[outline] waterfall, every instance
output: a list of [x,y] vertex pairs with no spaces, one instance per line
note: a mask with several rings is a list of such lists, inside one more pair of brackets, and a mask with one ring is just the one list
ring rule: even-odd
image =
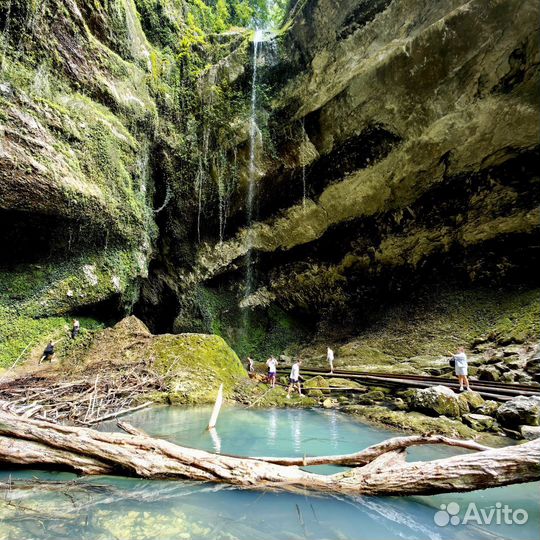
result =
[[[303,193],[302,204],[303,208],[305,208],[306,200],[306,169],[305,160],[303,156],[302,157],[302,179]],[[302,119],[302,125],[303,147],[306,143],[305,120],[303,117]]]
[[[257,114],[257,63],[259,48],[261,42],[264,34],[262,30],[256,30],[253,43],[253,68],[251,94],[250,123],[249,155],[248,184],[246,203],[247,248],[247,252],[245,260],[246,266],[245,279],[243,295],[245,300],[253,291],[253,257],[252,253],[253,241],[251,228],[253,220],[254,207],[256,191],[256,147],[258,130],[256,112]],[[244,331],[246,334],[249,324],[249,314],[247,308],[244,312]]]

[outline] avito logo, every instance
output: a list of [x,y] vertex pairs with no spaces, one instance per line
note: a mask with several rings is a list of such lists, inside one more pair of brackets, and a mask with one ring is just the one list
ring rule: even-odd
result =
[[511,508],[509,505],[498,502],[495,505],[484,508],[480,508],[473,502],[469,503],[462,517],[460,517],[460,505],[454,501],[447,504],[440,504],[440,510],[435,513],[434,518],[435,524],[441,527],[449,525],[453,526],[470,524],[485,525],[495,524],[499,525],[503,524],[510,525],[524,525],[528,520],[528,514],[526,510],[520,508],[516,509]]

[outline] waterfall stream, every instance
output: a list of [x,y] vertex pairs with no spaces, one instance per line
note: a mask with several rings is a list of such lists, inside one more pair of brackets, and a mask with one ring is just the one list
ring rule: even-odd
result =
[[[243,295],[245,300],[253,291],[253,257],[252,253],[253,241],[251,228],[253,220],[256,195],[257,188],[256,183],[256,162],[257,154],[256,150],[258,130],[257,119],[257,64],[259,48],[264,36],[263,30],[256,30],[253,43],[253,67],[251,97],[250,120],[249,158],[248,179],[248,185],[246,203],[246,224],[248,229],[247,238],[246,269]],[[244,330],[246,333],[249,322],[248,310],[244,311]]]

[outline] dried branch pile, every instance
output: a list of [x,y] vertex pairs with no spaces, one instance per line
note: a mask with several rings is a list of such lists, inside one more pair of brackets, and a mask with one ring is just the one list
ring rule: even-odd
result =
[[91,425],[148,406],[151,402],[144,399],[144,394],[155,391],[165,390],[165,376],[159,374],[153,369],[151,361],[143,360],[126,365],[112,362],[93,363],[86,367],[84,372],[68,378],[64,376],[60,378],[56,372],[33,374],[0,383],[0,399],[8,402],[5,408],[11,412],[27,418],[82,425]]

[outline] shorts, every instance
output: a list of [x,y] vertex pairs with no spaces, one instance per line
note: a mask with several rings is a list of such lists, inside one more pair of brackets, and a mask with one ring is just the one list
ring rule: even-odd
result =
[[268,378],[271,379],[275,379],[276,377],[276,372],[269,372],[268,374]]
[[456,364],[455,370],[455,374],[458,376],[467,376],[467,370],[468,372],[467,366],[459,367]]
[[300,379],[294,379],[290,377],[289,378],[290,384],[297,384],[299,380]]

